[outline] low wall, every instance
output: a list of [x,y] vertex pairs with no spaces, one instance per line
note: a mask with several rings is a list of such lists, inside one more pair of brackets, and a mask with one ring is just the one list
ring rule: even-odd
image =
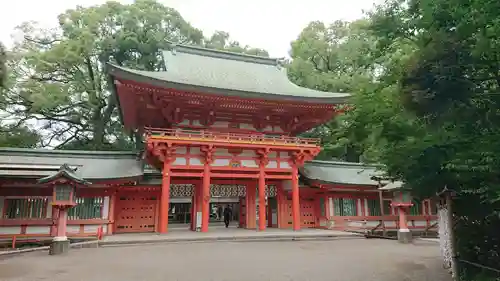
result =
[[[389,216],[342,216],[344,217],[337,216],[320,218],[320,226],[324,228],[340,230],[367,231],[375,229],[378,230],[395,230],[399,229],[399,217],[391,215]],[[408,216],[408,228],[415,230],[432,230],[437,231],[437,215],[421,215],[419,216]]]
[[[23,238],[36,237],[52,237],[56,226],[51,219],[23,220],[15,220],[5,219],[0,221],[0,238],[11,238],[15,236],[21,239]],[[103,233],[107,233],[107,229],[111,222],[109,220],[101,219],[91,219],[87,220],[68,220],[67,227],[67,237],[88,237],[97,235],[100,227],[103,227]]]

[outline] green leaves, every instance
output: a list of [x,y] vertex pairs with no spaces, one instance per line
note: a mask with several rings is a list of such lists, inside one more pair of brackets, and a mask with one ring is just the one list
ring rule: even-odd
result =
[[111,62],[123,66],[141,70],[154,71],[164,70],[160,50],[170,49],[170,43],[191,44],[259,55],[267,55],[266,51],[241,45],[237,42],[229,39],[229,34],[222,32],[217,33],[209,39],[205,39],[201,31],[191,25],[175,10],[153,0],[138,0],[129,5],[109,1],[104,4],[85,8],[80,6],[69,10],[58,16],[59,28],[55,30],[43,30],[30,23],[23,24],[20,28],[26,39],[17,43],[13,51],[13,57],[9,63],[11,74],[6,81],[8,88],[0,94],[1,107],[19,122],[27,124],[36,123],[42,137],[40,146],[54,146],[58,148],[87,149],[125,149],[133,147],[134,143],[139,144],[140,140],[130,138],[123,130],[118,118],[116,101],[110,93],[106,70],[106,63]]

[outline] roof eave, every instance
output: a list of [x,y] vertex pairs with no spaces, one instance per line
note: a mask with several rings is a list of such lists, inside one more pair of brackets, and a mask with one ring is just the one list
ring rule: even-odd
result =
[[[347,103],[349,96],[337,97],[311,97],[301,96],[279,95],[264,93],[251,92],[217,88],[184,84],[162,80],[131,71],[129,71],[124,68],[108,63],[108,72],[110,76],[127,80],[135,81],[163,88],[172,88],[181,90],[202,92],[202,93],[218,95],[223,94],[230,96],[238,97],[259,98],[266,97],[266,99],[277,100],[303,102],[335,105]],[[303,88],[309,90],[311,89]]]

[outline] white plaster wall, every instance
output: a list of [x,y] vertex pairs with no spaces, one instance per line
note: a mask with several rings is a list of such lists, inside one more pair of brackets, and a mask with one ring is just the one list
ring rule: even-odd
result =
[[175,165],[187,165],[187,161],[186,158],[182,157],[176,157],[176,158],[172,164]]
[[241,154],[239,155],[242,156],[247,157],[251,157],[256,156],[256,154],[254,150],[243,150]]
[[213,153],[217,156],[232,156],[231,152],[230,154],[228,150],[229,149],[221,148],[216,148],[215,152]]
[[211,165],[212,166],[216,167],[225,166],[229,166],[230,162],[230,160],[228,159],[215,159]]
[[355,200],[357,201],[357,212],[358,216],[363,216],[364,214],[363,215],[362,204],[362,200],[360,199]]
[[110,197],[109,196],[105,196],[103,202],[102,215],[102,219],[108,219],[109,215],[110,199]]
[[67,231],[65,231],[69,234],[73,234],[81,232],[80,231],[80,226],[78,225],[68,225],[67,227]]
[[50,234],[50,231],[51,227],[49,226],[27,226],[26,229],[26,234]]
[[186,154],[187,152],[187,148],[185,147],[176,147],[175,153],[180,154]]
[[289,161],[280,161],[280,168],[288,169],[291,168],[291,167],[288,162]]
[[384,225],[387,227],[396,227],[396,222],[394,221],[384,221]]
[[244,167],[250,167],[254,168],[258,167],[258,166],[255,160],[241,160],[241,165]]
[[278,165],[277,161],[269,161],[269,162],[266,166],[266,168],[277,168],[278,166]]
[[190,158],[190,165],[196,166],[200,166],[205,165],[199,160],[201,159],[195,158]]
[[334,211],[333,198],[331,197],[328,198],[329,210],[329,216],[332,217],[334,216]]
[[200,147],[191,147],[190,150],[190,154],[195,155],[200,155],[201,153]]
[[427,222],[426,221],[416,220],[412,223],[417,227],[425,227],[427,226]]
[[21,232],[21,227],[19,226],[6,226],[4,227],[0,227],[0,234],[20,234]]
[[373,228],[377,226],[380,222],[381,221],[367,221],[366,224],[367,227],[371,227]]
[[52,197],[48,197],[46,209],[46,218],[52,218],[52,206],[51,201],[52,203]]
[[[84,225],[84,233],[97,233],[98,229],[101,225]],[[104,226],[103,229],[105,232]]]

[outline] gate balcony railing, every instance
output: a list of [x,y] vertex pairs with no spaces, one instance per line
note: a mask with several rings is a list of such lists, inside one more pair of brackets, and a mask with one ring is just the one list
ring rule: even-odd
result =
[[304,138],[285,136],[273,136],[262,134],[253,134],[231,133],[218,132],[205,130],[192,130],[145,128],[145,133],[148,138],[153,139],[178,140],[205,141],[232,143],[266,144],[273,145],[303,146],[316,147],[320,145],[320,140],[315,138]]

